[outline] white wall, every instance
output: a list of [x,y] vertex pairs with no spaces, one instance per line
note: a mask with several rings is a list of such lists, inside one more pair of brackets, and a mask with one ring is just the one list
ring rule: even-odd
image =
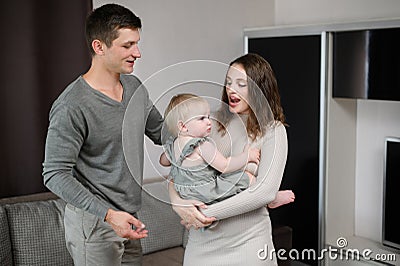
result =
[[[335,171],[344,171],[350,175],[353,170],[345,167],[349,162],[338,162],[344,159],[339,157],[342,151],[338,151],[336,160],[328,163],[328,172],[330,167],[344,166],[342,169],[330,169],[331,178],[343,179],[343,183],[335,182],[336,189],[327,190],[331,193],[328,204],[328,224],[330,228],[335,227],[334,232],[341,232],[347,234],[350,230],[356,234],[379,242],[381,237],[382,193],[383,163],[383,140],[386,135],[400,136],[400,102],[360,100],[355,102],[356,108],[351,107],[353,114],[347,114],[350,118],[345,121],[350,122],[354,114],[355,118],[356,142],[353,147],[346,144],[351,155],[355,151],[355,176],[350,180],[342,176],[334,176]],[[326,0],[277,0],[275,4],[275,25],[284,25],[323,24],[375,20],[383,20],[400,17],[400,0],[338,0],[334,1]],[[343,132],[348,133],[347,138],[354,139],[352,125],[345,129],[340,124],[336,123],[336,130],[334,126],[329,131],[331,141],[342,141],[345,136],[339,137]],[[332,108],[330,117],[344,117],[347,102],[340,100],[330,102]],[[354,220],[345,225],[335,218],[342,217],[348,223],[349,212],[352,208],[355,215],[350,215]],[[336,150],[340,147],[344,147],[343,143],[330,143],[330,147]],[[336,191],[336,195],[332,195],[332,191]],[[349,225],[355,227],[349,229]]]
[[252,0],[248,1],[234,0],[220,0],[216,1],[208,0],[201,1],[193,0],[171,0],[167,1],[157,0],[150,1],[128,0],[93,0],[94,7],[113,2],[128,7],[138,16],[142,19],[143,26],[141,36],[140,47],[142,54],[142,58],[136,66],[135,73],[143,80],[158,71],[166,67],[179,62],[195,59],[208,59],[227,63],[243,53],[243,28],[272,25],[274,21],[274,0]]
[[400,16],[400,1],[396,0],[333,0],[277,0],[275,3],[275,25],[317,24],[326,23],[334,23],[351,22],[363,20],[372,20],[385,18],[398,17]]
[[[203,66],[199,69],[198,64],[190,64],[184,71],[189,72],[199,71],[203,76],[203,79],[212,80],[221,83],[224,79],[226,67],[217,63],[221,62],[227,64],[237,57],[243,54],[243,29],[249,27],[256,27],[268,25],[272,25],[274,21],[274,0],[252,0],[248,1],[234,0],[220,0],[216,1],[208,0],[179,0],[159,1],[119,0],[112,1],[102,0],[93,0],[94,9],[106,3],[118,3],[131,9],[135,14],[141,18],[143,26],[139,45],[142,57],[135,66],[134,72],[148,87],[151,97],[162,113],[167,101],[171,95],[179,90],[187,90],[192,88],[183,88],[175,89],[168,94],[164,93],[179,82],[187,81],[194,73],[184,74],[181,67],[172,65],[190,60],[212,60],[217,62],[211,66]],[[146,141],[146,147],[144,177],[151,177],[166,174],[167,170],[158,166],[158,157],[162,150]],[[208,90],[207,94],[213,94],[215,98],[220,98],[220,88],[215,85],[197,83],[189,86],[198,90]],[[206,72],[212,77],[204,77]],[[162,73],[157,72],[167,67]]]
[[356,190],[356,205],[355,234],[361,236],[378,241],[381,239],[382,208],[383,174],[384,138],[388,136],[395,136],[400,137],[400,102],[360,100],[357,103],[357,125]]

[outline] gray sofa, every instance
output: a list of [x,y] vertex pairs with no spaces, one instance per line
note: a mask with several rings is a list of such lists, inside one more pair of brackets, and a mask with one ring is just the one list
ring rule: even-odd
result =
[[[0,265],[41,265],[73,265],[72,260],[65,246],[63,217],[65,202],[49,192],[30,195],[0,199]],[[145,223],[150,235],[142,241],[144,255],[143,266],[164,265],[169,266],[182,265],[184,250],[187,238],[187,230],[180,224],[180,220],[168,203],[168,196],[166,184],[157,179],[148,181],[143,187],[143,195],[142,208],[138,213],[139,219]],[[290,249],[292,233],[290,228],[286,226],[281,226],[273,229],[273,235],[276,247]]]

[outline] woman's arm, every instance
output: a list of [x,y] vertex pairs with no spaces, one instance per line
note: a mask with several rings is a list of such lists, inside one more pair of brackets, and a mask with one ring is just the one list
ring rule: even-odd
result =
[[285,166],[287,157],[287,137],[285,127],[279,123],[269,133],[268,131],[261,149],[261,160],[259,166],[257,178],[257,182],[248,189],[236,195],[221,202],[209,205],[207,209],[202,210],[202,213],[206,216],[211,217],[209,216],[215,217],[219,220],[241,214],[263,207],[274,200],[279,189]]

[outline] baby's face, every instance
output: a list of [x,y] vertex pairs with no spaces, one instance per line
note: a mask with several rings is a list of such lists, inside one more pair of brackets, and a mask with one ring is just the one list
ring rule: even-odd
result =
[[188,120],[184,123],[187,129],[188,134],[193,137],[208,137],[211,131],[210,108],[208,104],[204,103],[198,103],[194,105],[193,104],[193,108],[188,116]]

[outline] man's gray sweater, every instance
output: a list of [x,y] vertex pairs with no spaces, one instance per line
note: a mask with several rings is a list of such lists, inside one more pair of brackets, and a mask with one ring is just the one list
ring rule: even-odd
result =
[[[133,214],[138,211],[141,205],[141,186],[143,171],[143,152],[144,134],[157,144],[162,144],[160,139],[162,123],[162,117],[149,98],[148,92],[138,79],[132,75],[121,75],[120,80],[123,86],[123,98],[121,102],[115,101],[104,94],[90,87],[82,77],[78,78],[68,86],[53,104],[50,113],[43,168],[44,183],[50,190],[67,202],[75,206],[98,216],[104,218],[109,208],[125,211]],[[134,119],[133,127],[128,129],[129,135],[124,136],[127,144],[123,148],[122,130],[124,119]],[[126,153],[129,153],[129,164],[125,161]],[[128,106],[131,112],[125,117]]]

